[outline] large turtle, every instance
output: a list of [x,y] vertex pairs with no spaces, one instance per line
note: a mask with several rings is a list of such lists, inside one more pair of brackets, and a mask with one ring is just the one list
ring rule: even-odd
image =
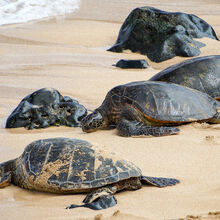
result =
[[171,66],[165,69],[153,76],[150,80],[153,81],[161,81],[174,83],[178,84],[198,90],[204,92],[208,94],[215,99],[220,101],[220,55],[214,55],[212,56],[207,56],[190,59]]
[[117,192],[123,190],[136,190],[141,188],[143,184],[151,185],[159,187],[172,186],[180,181],[170,178],[161,178],[142,176],[141,170],[131,162],[117,158],[117,157],[97,148],[86,141],[77,139],[59,138],[52,138],[34,141],[27,146],[21,156],[15,159],[0,164],[0,188],[8,186],[11,182],[23,188],[34,190],[57,193],[73,193],[90,192],[83,201],[84,205],[71,205],[66,208],[85,207],[90,208],[95,210],[108,208],[117,204],[117,200],[112,196]]
[[179,129],[174,127],[162,127],[165,126],[177,125],[189,122],[200,121],[207,121],[215,123],[219,123],[220,121],[217,104],[215,100],[206,94],[196,90],[172,83],[147,81],[139,81],[117,86],[110,90],[106,96],[101,106],[92,113],[85,117],[81,122],[83,131],[90,132],[105,128],[111,125],[116,126],[119,131],[119,134],[123,136],[137,136],[141,135],[152,136],[159,136],[179,133]]

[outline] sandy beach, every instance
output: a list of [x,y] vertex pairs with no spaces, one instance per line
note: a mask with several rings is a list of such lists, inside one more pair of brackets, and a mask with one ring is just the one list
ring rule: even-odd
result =
[[[155,138],[126,138],[118,136],[116,130],[104,130],[91,133],[83,133],[81,128],[57,127],[35,130],[26,130],[25,128],[5,129],[5,123],[7,118],[19,103],[23,97],[41,88],[48,87],[56,88],[62,95],[66,95],[76,99],[88,109],[93,110],[100,106],[107,92],[116,85],[137,81],[147,80],[162,69],[189,58],[177,57],[161,63],[155,63],[148,60],[150,67],[143,70],[126,70],[117,68],[113,66],[119,59],[148,59],[145,56],[127,51],[123,53],[114,53],[105,51],[115,43],[121,25],[132,9],[141,6],[151,6],[169,11],[178,11],[195,14],[210,24],[220,39],[220,0],[187,0],[181,1],[169,0],[149,1],[143,0],[139,1],[125,0],[118,1],[96,0],[81,0],[79,9],[66,17],[62,16],[38,22],[32,22],[21,24],[0,26],[0,162],[18,157],[29,143],[38,139],[57,137],[63,137],[83,139],[118,154],[122,157],[133,162],[140,167],[145,175],[179,178],[180,183],[173,187],[159,188],[143,186],[141,190],[121,192],[115,195],[118,201],[117,206],[101,211],[95,211],[83,208],[68,210],[64,208],[72,203],[80,205],[84,198],[84,194],[70,195],[59,195],[25,190],[13,185],[0,190],[0,206],[1,220],[46,219],[50,220],[109,219],[165,220],[178,219],[190,220],[194,219],[215,220],[220,219],[220,124],[210,125],[206,123],[195,123],[179,126],[180,134],[178,135]],[[204,38],[199,40],[207,45],[201,49],[200,56],[211,55],[220,55],[220,41]]]

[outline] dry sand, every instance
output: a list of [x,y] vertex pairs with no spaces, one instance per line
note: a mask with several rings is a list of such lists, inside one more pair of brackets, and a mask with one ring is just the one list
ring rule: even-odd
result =
[[[220,152],[220,125],[210,125],[197,123],[180,126],[181,133],[179,135],[156,138],[125,138],[117,136],[115,130],[102,131],[86,134],[79,128],[57,127],[29,131],[23,128],[9,129],[4,128],[6,119],[24,96],[43,87],[53,87],[59,90],[63,95],[67,95],[77,99],[89,109],[94,109],[100,105],[109,89],[117,85],[133,81],[146,80],[162,69],[187,58],[177,57],[168,61],[157,64],[150,62],[151,68],[144,70],[122,70],[111,66],[121,58],[147,58],[144,56],[128,52],[122,53],[112,53],[106,51],[116,40],[120,26],[131,10],[138,6],[151,6],[170,11],[179,11],[196,14],[211,24],[220,37],[220,0],[186,0],[182,1],[170,0],[146,1],[120,0],[81,0],[80,9],[66,18],[62,17],[43,22],[4,26],[0,28],[0,149],[0,162],[17,157],[22,153],[25,146],[34,140],[44,138],[59,137],[80,138],[105,147],[136,163],[146,175],[180,178],[181,183],[175,186],[164,188],[144,187],[140,190],[130,192],[126,191],[116,194],[118,202],[117,206],[101,211],[95,211],[81,208],[72,210],[65,210],[66,206],[72,203],[80,204],[85,195],[58,195],[28,191],[13,185],[0,190],[0,220],[19,219],[29,219],[33,220],[46,219],[52,220],[59,219],[134,219],[141,220],[180,219],[220,219]],[[219,54],[220,48],[220,43],[210,39],[200,39],[208,45],[202,49],[201,55]]]

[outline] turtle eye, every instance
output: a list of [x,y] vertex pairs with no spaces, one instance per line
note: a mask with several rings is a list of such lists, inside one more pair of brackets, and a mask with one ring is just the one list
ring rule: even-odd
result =
[[94,119],[93,121],[89,123],[90,130],[91,129],[95,129],[99,128],[102,124],[102,120]]

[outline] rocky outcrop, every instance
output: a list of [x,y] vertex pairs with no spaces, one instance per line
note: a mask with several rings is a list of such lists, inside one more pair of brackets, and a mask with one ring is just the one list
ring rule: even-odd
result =
[[213,39],[218,40],[214,30],[209,24],[200,18],[192,14],[188,14],[179,12],[168,12],[150,7],[135,8],[126,19],[121,28],[115,45],[108,49],[110,51],[117,52],[121,52],[126,49],[129,49],[133,52],[138,52],[142,54],[147,55],[150,60],[156,62],[161,62],[172,58],[176,56],[190,57],[199,55],[201,46],[202,47],[206,45],[193,39],[196,38],[208,37]]
[[62,96],[58,91],[54,89],[42,88],[27,96],[21,101],[17,107],[8,118],[6,124],[6,128],[10,128],[25,127],[28,129],[45,128],[51,126],[58,126],[63,125],[67,126],[74,127],[80,126],[80,122],[83,117],[87,115],[87,111],[85,107],[77,102],[78,101],[71,98],[67,96]]
[[133,68],[136,69],[141,69],[148,68],[149,66],[148,62],[147,61],[143,59],[137,60],[128,60],[123,59],[119,60],[115,65],[112,66],[114,66],[125,69]]

